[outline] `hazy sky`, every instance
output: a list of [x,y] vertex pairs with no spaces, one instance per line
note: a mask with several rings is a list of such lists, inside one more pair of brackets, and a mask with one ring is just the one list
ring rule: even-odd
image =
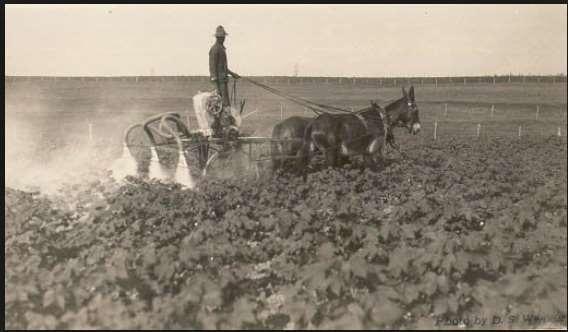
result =
[[222,24],[229,34],[226,43],[230,69],[245,75],[292,75],[297,62],[299,75],[332,76],[401,76],[507,74],[511,73],[554,74],[567,72],[567,5],[241,5],[5,5],[5,63],[7,75],[194,75],[208,74],[208,51],[214,40],[213,34],[217,25]]

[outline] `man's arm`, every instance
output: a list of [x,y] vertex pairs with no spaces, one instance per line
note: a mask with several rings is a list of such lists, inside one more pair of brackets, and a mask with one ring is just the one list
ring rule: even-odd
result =
[[239,77],[241,76],[237,74],[228,69],[227,69],[229,74],[234,78],[237,79],[241,78]]

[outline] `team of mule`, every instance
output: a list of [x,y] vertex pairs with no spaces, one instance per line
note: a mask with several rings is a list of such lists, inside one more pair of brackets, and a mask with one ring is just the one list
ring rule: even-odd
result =
[[386,144],[396,146],[393,129],[397,127],[407,128],[409,133],[417,134],[420,130],[419,110],[416,103],[414,89],[412,85],[408,92],[402,87],[402,97],[387,105],[384,109],[372,101],[370,106],[359,111],[348,114],[323,113],[314,118],[293,116],[282,121],[275,126],[272,133],[273,142],[272,147],[273,170],[281,169],[284,165],[289,164],[288,160],[295,161],[296,168],[305,175],[306,167],[313,155],[318,151],[324,154],[328,166],[336,166],[342,163],[347,158],[357,155],[362,155],[369,166],[374,166],[381,162]]

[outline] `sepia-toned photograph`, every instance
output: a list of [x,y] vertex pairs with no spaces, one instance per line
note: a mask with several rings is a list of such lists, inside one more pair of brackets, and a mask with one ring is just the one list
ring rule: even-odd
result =
[[568,4],[8,4],[4,5],[5,25],[4,137],[5,197],[5,330],[49,329],[318,330],[362,329],[411,330],[567,330],[567,132]]

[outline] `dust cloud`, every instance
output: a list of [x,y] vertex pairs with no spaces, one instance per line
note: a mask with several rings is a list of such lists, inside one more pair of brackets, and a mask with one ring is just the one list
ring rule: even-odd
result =
[[5,186],[26,191],[39,191],[45,194],[57,194],[59,189],[66,185],[77,184],[97,180],[95,175],[104,169],[105,160],[102,151],[97,151],[96,147],[85,142],[79,141],[69,141],[64,137],[58,137],[51,142],[44,135],[40,136],[38,133],[41,129],[35,124],[24,119],[6,114],[5,156]]
[[[89,184],[98,181],[114,181],[120,183],[128,175],[136,176],[137,165],[124,142],[124,131],[132,124],[142,122],[145,117],[140,114],[148,114],[142,110],[127,110],[119,115],[104,111],[90,112],[90,116],[107,119],[111,123],[106,127],[96,120],[93,126],[96,134],[93,140],[89,139],[89,128],[84,121],[71,120],[67,125],[73,128],[73,132],[55,130],[53,122],[57,123],[58,114],[53,114],[51,118],[39,119],[36,112],[26,112],[12,104],[5,116],[6,129],[5,140],[5,187],[40,193],[47,195],[64,195],[62,188],[68,186]],[[159,162],[154,149],[153,151],[149,177],[163,181],[175,181],[189,188],[194,188],[196,181],[191,175],[187,166],[180,160],[173,179],[169,178]],[[62,125],[65,120],[63,115],[61,119]]]
[[[103,179],[109,175],[109,168],[122,152],[119,145],[122,138],[121,129],[137,119],[131,114],[122,114],[113,118],[114,126],[100,126],[94,118],[100,118],[100,110],[78,114],[81,110],[74,112],[59,112],[50,105],[41,105],[37,101],[30,103],[6,100],[5,123],[5,187],[51,195],[60,194],[59,190],[67,185],[83,184]],[[89,133],[89,120],[95,124],[96,136]],[[95,139],[90,139],[89,135]]]

